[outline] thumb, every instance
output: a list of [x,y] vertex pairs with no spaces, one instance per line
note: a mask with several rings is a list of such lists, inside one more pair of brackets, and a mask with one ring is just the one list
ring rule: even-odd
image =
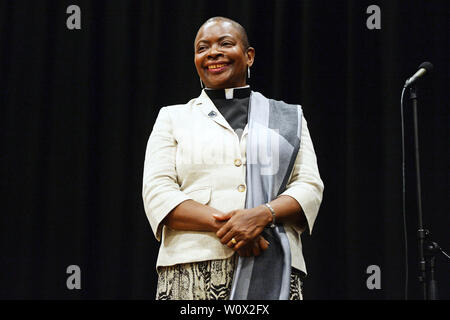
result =
[[213,216],[216,220],[224,221],[230,219],[232,215],[230,214],[232,213],[214,213]]

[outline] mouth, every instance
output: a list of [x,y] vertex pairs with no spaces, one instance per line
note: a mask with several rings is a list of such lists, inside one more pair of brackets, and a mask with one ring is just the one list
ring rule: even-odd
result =
[[224,63],[220,64],[212,64],[207,66],[207,70],[212,73],[219,73],[225,70],[228,66],[228,64],[223,64]]

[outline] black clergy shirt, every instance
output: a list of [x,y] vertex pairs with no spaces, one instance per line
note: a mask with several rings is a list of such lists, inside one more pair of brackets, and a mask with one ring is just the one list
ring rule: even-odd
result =
[[244,129],[248,121],[248,109],[251,90],[249,86],[241,88],[221,89],[211,89],[207,88],[204,90],[220,112],[236,133],[240,140]]

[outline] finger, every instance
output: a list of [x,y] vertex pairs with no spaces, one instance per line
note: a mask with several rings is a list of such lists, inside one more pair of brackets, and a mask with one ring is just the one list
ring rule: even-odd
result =
[[248,241],[240,240],[242,241],[238,241],[238,242],[234,247],[235,250],[237,250],[247,245],[248,243]]
[[[229,223],[227,223],[219,229],[216,233],[217,236],[222,239],[226,234],[230,231],[231,227]],[[221,242],[224,244],[227,243],[225,242]],[[231,238],[230,236],[230,238],[227,242],[228,242]]]
[[[238,236],[236,235],[233,236],[233,232],[231,231],[230,231],[220,240],[222,243],[227,245],[228,247],[236,250],[242,247],[243,246],[237,246],[240,241]],[[225,240],[230,239],[227,241]]]
[[[231,238],[235,238],[236,241],[238,241],[240,240],[238,236],[235,233],[233,229],[232,231],[231,227],[226,234],[222,235],[222,237],[220,237],[220,240],[222,244],[226,244],[230,242],[233,239]],[[236,242],[235,244],[237,244]]]
[[254,256],[258,256],[259,255],[261,251],[260,252],[260,248],[257,242],[255,241],[253,241],[252,244],[252,252]]
[[258,242],[259,246],[263,251],[267,249],[269,245],[269,242],[266,240],[261,236],[262,237],[260,237]]
[[233,242],[233,238],[234,239],[233,237],[226,245],[230,248],[236,251],[240,248],[238,248],[236,247],[238,243],[237,241],[235,242]]

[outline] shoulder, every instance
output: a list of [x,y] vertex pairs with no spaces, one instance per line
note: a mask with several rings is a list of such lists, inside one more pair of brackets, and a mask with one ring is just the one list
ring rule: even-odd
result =
[[187,103],[181,104],[168,105],[164,106],[159,109],[159,117],[177,118],[181,116],[182,117],[192,112],[193,106],[196,100],[196,98],[189,100]]
[[194,98],[183,104],[177,104],[164,106],[159,110],[163,110],[163,112],[169,112],[167,113],[176,112],[182,111],[188,109],[193,105],[196,100],[196,98]]

